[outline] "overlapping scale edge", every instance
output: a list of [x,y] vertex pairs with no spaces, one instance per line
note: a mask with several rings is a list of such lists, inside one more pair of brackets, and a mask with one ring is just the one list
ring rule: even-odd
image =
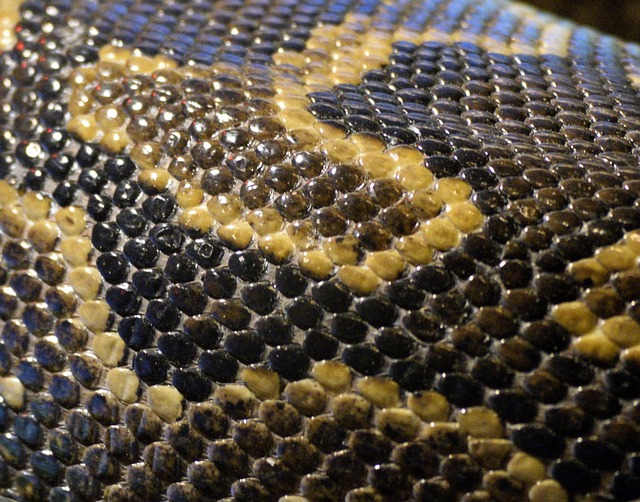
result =
[[0,308],[4,320],[0,353],[0,479],[6,496],[34,500],[203,500],[300,500],[556,500],[597,495],[625,501],[638,497],[637,320],[637,92],[637,48],[507,3],[436,2],[397,4],[230,4],[148,5],[141,3],[24,3],[16,48],[2,56],[3,124],[0,192],[4,279]]

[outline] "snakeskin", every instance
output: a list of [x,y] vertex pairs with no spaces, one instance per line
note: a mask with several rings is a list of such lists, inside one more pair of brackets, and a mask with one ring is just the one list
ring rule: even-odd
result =
[[640,172],[638,168],[640,47],[514,3],[461,0],[380,1],[198,0],[181,2],[36,0],[0,9],[0,27],[17,22],[0,59],[0,495],[10,500],[197,501],[565,501],[632,500],[640,497]]

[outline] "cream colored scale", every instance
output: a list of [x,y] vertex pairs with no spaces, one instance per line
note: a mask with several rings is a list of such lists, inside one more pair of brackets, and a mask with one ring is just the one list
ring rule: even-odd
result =
[[0,51],[11,49],[16,41],[14,33],[14,28],[19,20],[19,7],[23,0],[3,0],[0,3]]

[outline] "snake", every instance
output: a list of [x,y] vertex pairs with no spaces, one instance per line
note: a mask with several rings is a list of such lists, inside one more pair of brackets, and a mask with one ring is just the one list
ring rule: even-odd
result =
[[433,502],[600,502],[640,500],[640,46],[518,3],[502,0],[5,0],[0,7],[0,500],[42,501]]

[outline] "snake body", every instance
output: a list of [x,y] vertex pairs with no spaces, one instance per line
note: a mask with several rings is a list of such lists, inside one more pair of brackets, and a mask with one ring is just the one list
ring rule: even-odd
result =
[[155,0],[8,0],[0,6],[0,266],[0,499],[33,501],[349,501],[512,502],[627,501],[640,498],[640,96],[640,47],[518,4],[496,0]]

